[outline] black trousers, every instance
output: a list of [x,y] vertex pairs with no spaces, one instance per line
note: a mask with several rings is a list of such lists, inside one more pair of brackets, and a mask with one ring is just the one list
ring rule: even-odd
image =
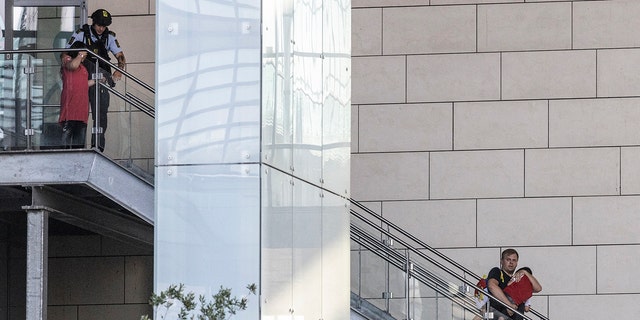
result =
[[[500,306],[499,310],[498,308],[491,307],[491,311],[495,312],[494,313],[494,319],[499,319],[499,317],[502,317],[506,320],[523,320],[524,318],[516,314],[511,315],[513,316],[508,316],[508,312],[506,307]],[[525,304],[523,303],[519,305],[517,309],[520,313],[524,314]]]
[[86,134],[87,124],[81,121],[69,120],[71,121],[65,121],[61,123],[62,129],[62,144],[64,148],[84,148],[85,144],[85,140]]
[[100,133],[92,131],[91,143],[92,147],[96,147],[96,133],[98,136],[98,146],[97,146],[100,151],[104,151],[105,143],[105,135],[107,128],[107,118],[108,110],[110,102],[110,96],[108,90],[99,85],[90,86],[89,91],[89,96],[91,111],[92,118],[95,128],[96,120],[96,100],[95,102],[96,87],[99,87],[99,105],[98,109],[99,119],[99,126],[102,132]]

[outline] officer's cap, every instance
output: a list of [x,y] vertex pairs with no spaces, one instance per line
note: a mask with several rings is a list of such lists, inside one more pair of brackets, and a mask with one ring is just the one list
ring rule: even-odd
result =
[[93,12],[91,16],[93,23],[99,25],[108,26],[112,23],[112,19],[111,15],[107,10],[103,9],[99,9],[94,12]]

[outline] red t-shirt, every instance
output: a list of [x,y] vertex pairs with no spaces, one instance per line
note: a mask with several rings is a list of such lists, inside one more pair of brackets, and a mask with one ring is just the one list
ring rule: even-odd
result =
[[88,73],[86,69],[82,64],[75,70],[69,70],[65,68],[66,64],[70,63],[72,59],[70,56],[64,54],[62,64],[61,73],[63,84],[60,102],[60,112],[59,123],[70,120],[80,121],[87,123],[89,112],[88,81]]
[[525,275],[523,275],[519,282],[513,282],[506,286],[502,291],[510,297],[511,297],[514,302],[514,304],[519,305],[523,303],[532,297],[533,291],[532,283],[529,278]]

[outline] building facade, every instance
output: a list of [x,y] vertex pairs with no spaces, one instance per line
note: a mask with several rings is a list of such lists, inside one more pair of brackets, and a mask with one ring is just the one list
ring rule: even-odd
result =
[[[640,204],[640,146],[639,71],[640,41],[637,36],[640,2],[617,0],[581,1],[442,0],[352,0],[351,27],[352,48],[351,187],[347,194],[377,211],[477,273],[484,274],[498,263],[500,250],[514,246],[520,253],[520,266],[530,266],[544,287],[534,298],[534,307],[552,319],[623,317],[639,312],[640,284],[631,275],[640,265],[640,249],[637,229]],[[71,270],[69,266],[85,266],[76,272],[58,272],[51,286],[72,284],[70,293],[50,300],[49,319],[95,319],[134,318],[148,311],[145,300],[151,289],[152,253],[113,242],[109,238],[80,232],[76,235],[52,236],[49,270]],[[156,81],[157,42],[157,1],[107,1],[87,3],[89,13],[101,6],[114,14],[113,27],[127,55],[128,71],[151,84]],[[239,160],[235,171],[246,175],[247,165],[252,179],[268,174],[286,197],[266,202],[253,196],[251,209],[290,216],[293,200],[314,203],[308,216],[319,217],[322,200],[310,195],[326,188],[342,196],[344,191],[322,185],[319,172],[297,173],[306,165],[278,165],[274,159]],[[286,239],[252,239],[272,244],[268,250],[274,266],[293,266],[292,254],[281,252]],[[5,262],[16,257],[10,253],[22,242],[8,230],[3,238]],[[4,286],[20,287],[14,276],[22,266],[3,263]],[[15,297],[4,297],[2,306],[15,311],[23,308]],[[91,295],[93,285],[111,283],[106,295]],[[169,154],[159,163],[166,175]],[[263,87],[259,98],[253,91],[252,98],[268,100]],[[292,160],[293,148],[279,155]],[[243,277],[238,285],[255,280],[255,276]],[[217,168],[233,167],[228,159]],[[239,27],[255,31],[252,22]],[[266,45],[254,49],[269,55]],[[282,282],[275,278],[266,291]],[[250,121],[264,121],[268,112]],[[302,258],[315,251],[299,250]],[[268,148],[269,143],[260,142],[258,148]],[[273,308],[288,312],[284,304]],[[269,69],[259,62],[262,74]],[[236,156],[256,155],[239,151]],[[213,168],[213,163],[196,163]],[[199,43],[185,42],[185,48]],[[175,48],[163,48],[165,55]],[[291,286],[285,292],[297,292]],[[166,283],[180,280],[167,278]]]
[[640,78],[637,73],[640,44],[637,35],[640,3],[633,1],[525,1],[439,0],[391,1],[354,0],[352,4],[353,52],[352,197],[364,203],[482,276],[498,263],[501,249],[514,246],[520,253],[520,266],[531,266],[544,291],[534,297],[533,306],[553,319],[620,317],[639,312],[640,283],[631,276],[640,265],[637,227],[640,212],[639,181]]

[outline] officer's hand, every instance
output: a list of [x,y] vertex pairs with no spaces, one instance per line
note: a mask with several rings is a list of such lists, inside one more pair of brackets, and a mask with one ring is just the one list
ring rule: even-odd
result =
[[121,80],[122,76],[122,75],[119,71],[115,71],[112,76],[114,80],[118,81]]

